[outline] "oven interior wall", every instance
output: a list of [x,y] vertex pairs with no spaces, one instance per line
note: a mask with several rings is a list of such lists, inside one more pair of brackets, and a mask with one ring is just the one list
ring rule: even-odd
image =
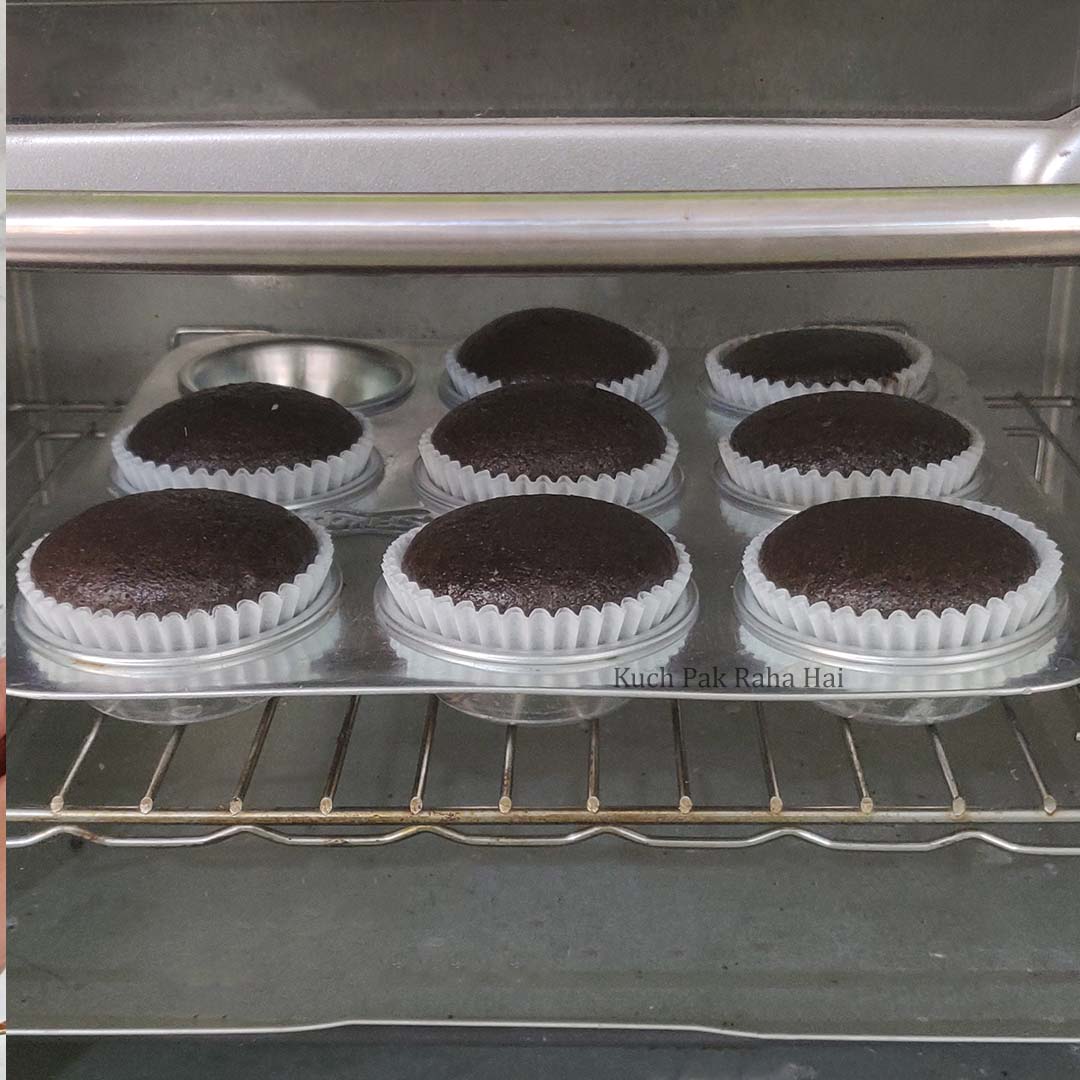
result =
[[[10,853],[10,1017],[13,1028],[237,1028],[338,1020],[676,1023],[806,1034],[961,1036],[1018,1035],[1076,1038],[1076,907],[1080,858],[1023,855],[973,842],[922,854],[829,851],[787,839],[744,850],[659,850],[604,837],[564,848],[473,849],[428,836],[365,850],[282,846],[247,836],[204,848],[115,850],[65,837]],[[842,117],[992,120],[1050,119],[1080,105],[1080,4],[1073,0],[819,0],[666,0],[246,0],[230,3],[13,1],[9,10],[9,113],[14,123],[181,123],[473,117]],[[330,335],[452,342],[502,311],[547,303],[587,309],[641,329],[696,358],[725,336],[778,326],[849,319],[902,323],[960,365],[984,394],[1080,394],[1080,266],[1016,265],[887,270],[521,275],[508,274],[258,275],[18,272],[9,275],[8,399],[24,408],[9,415],[10,505],[19,509],[63,458],[64,441],[35,459],[34,428],[61,435],[115,422],[105,407],[127,400],[181,327],[253,326]],[[318,793],[343,703],[316,696],[289,702],[271,732],[253,799],[298,806]],[[365,697],[348,778],[368,798],[408,797],[424,705],[418,698]],[[86,703],[13,704],[11,800],[42,803],[76,752],[90,715]],[[653,766],[670,752],[663,717],[640,701],[619,713],[605,746],[605,795],[650,803],[671,797],[666,774]],[[186,735],[162,798],[199,806],[227,798],[259,717],[255,712]],[[501,761],[498,729],[446,710],[433,789],[446,801],[488,798]],[[106,802],[139,796],[165,734],[108,720],[75,795]],[[1078,806],[1077,696],[1070,690],[1016,703],[1062,805]],[[686,708],[687,735],[704,753],[695,784],[752,785],[760,778],[734,774],[733,744],[753,737],[751,705]],[[586,731],[527,732],[522,797],[579,800],[585,772],[570,772]],[[775,733],[799,736],[787,768],[798,779],[850,785],[821,733],[835,722],[811,706],[778,705],[768,713]],[[1016,782],[979,726],[945,734],[965,747],[960,783],[997,791]],[[794,1077],[831,1071],[826,1058],[787,1049],[736,1069]],[[873,782],[904,788],[914,781],[908,757],[879,753]],[[1013,831],[1019,841],[1076,845],[1076,827],[1045,822]],[[1074,455],[1080,448],[1080,410],[1047,414]],[[869,823],[845,835],[894,843],[904,830]],[[715,1043],[702,1060],[678,1062],[669,1072],[721,1069]],[[87,1051],[78,1075],[101,1075],[112,1063]],[[1076,1055],[1065,1049],[1041,1073],[1062,1076]],[[862,1070],[887,1075],[876,1046]],[[143,1073],[154,1052],[132,1040]],[[348,1044],[340,1073],[359,1067]]]
[[10,8],[10,115],[16,122],[223,121],[427,117],[688,116],[887,117],[1046,119],[1080,104],[1076,53],[1080,35],[1080,10],[1073,0],[904,0],[820,0],[812,5],[796,0],[664,0],[366,0],[247,0],[230,4],[149,2],[13,3]]
[[124,401],[165,350],[176,328],[249,326],[328,335],[454,342],[497,314],[527,306],[558,305],[586,309],[643,330],[674,347],[702,355],[719,340],[742,333],[809,322],[856,320],[901,323],[962,366],[979,389],[987,393],[1063,394],[1080,390],[1080,269],[1030,266],[886,270],[715,272],[693,274],[645,272],[603,275],[421,274],[349,275],[224,275],[129,273],[22,272],[11,275],[9,315],[9,396],[13,401]]
[[[787,840],[744,851],[655,851],[608,837],[565,849],[468,849],[429,836],[368,850],[286,848],[247,836],[201,850],[115,850],[60,839],[11,854],[11,1017],[14,1027],[236,1027],[345,1019],[612,1020],[649,1025],[676,1023],[814,1033],[1059,1035],[1074,1031],[1075,1014],[1062,990],[1076,979],[1069,924],[1080,859],[1022,856],[972,843],[924,854],[828,852]],[[63,403],[123,401],[165,349],[176,327],[256,325],[315,333],[453,341],[497,313],[525,305],[564,304],[608,314],[701,356],[718,339],[744,331],[828,318],[901,322],[952,357],[986,393],[1075,394],[1080,388],[1077,267],[1014,266],[933,270],[548,276],[472,275],[229,276],[20,272],[11,280],[10,398],[58,408],[12,414],[11,439],[27,424],[111,423],[109,415],[59,411]],[[341,703],[315,697],[289,702],[270,734],[263,765],[276,788],[251,796],[295,806],[310,798],[337,729]],[[410,782],[423,703],[415,698],[366,698],[349,782],[369,784],[365,796],[391,797]],[[88,718],[85,703],[19,706],[12,736],[12,799],[33,803],[75,752]],[[212,802],[226,795],[258,715],[246,715],[187,735],[161,797]],[[656,711],[641,701],[621,711],[605,749],[605,792],[650,802],[665,798]],[[441,759],[433,784],[448,801],[470,801],[463,788],[498,766],[498,730],[450,711],[440,723]],[[164,734],[111,721],[84,774],[103,800],[122,798],[151,768]],[[576,731],[530,732],[532,790],[573,801],[585,775],[567,779],[565,743],[583,737]],[[686,708],[687,735],[722,763],[749,730],[746,705]],[[808,751],[790,764],[798,776],[848,781],[820,759],[824,716],[810,705],[769,708],[775,732],[804,732]],[[1068,729],[1077,699],[1068,691],[1018,703],[1024,722],[1039,732]],[[954,733],[970,750],[961,782],[1008,782],[984,740],[969,726]],[[1064,805],[1074,805],[1077,743],[1070,741],[1051,760],[1050,782]],[[1044,824],[1017,831],[1033,843],[1074,842],[1075,831]],[[885,756],[874,778],[910,779],[909,761]],[[1079,446],[1075,412],[1061,410],[1069,447]],[[694,781],[752,782],[711,767]],[[867,825],[860,835],[896,840],[893,828]],[[12,502],[34,477],[12,473]]]

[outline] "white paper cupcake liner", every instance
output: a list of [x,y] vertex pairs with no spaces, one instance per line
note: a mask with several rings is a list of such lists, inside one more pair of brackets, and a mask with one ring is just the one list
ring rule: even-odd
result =
[[[596,383],[597,387],[615,393],[639,404],[648,400],[656,393],[665,374],[669,363],[668,351],[662,343],[646,334],[635,332],[651,345],[656,359],[652,366],[642,373],[620,380]],[[444,358],[445,364],[451,383],[458,392],[468,399],[501,387],[502,381],[475,374],[462,366],[457,355],[459,346],[455,345],[448,350]]]
[[929,374],[932,364],[932,352],[928,346],[909,335],[897,330],[851,324],[829,324],[813,328],[859,330],[875,333],[899,342],[911,358],[909,365],[898,372],[895,380],[883,383],[876,379],[826,385],[818,382],[808,385],[799,382],[790,386],[785,383],[736,373],[723,365],[723,358],[741,344],[752,339],[784,331],[778,330],[746,335],[723,342],[707,354],[705,364],[708,377],[717,395],[728,404],[747,411],[754,411],[777,401],[805,394],[842,390],[892,393],[910,397],[917,394]]
[[360,436],[350,448],[328,458],[290,467],[279,466],[273,470],[264,467],[251,471],[243,469],[232,472],[222,469],[211,472],[205,468],[192,470],[185,466],[177,468],[143,459],[129,450],[126,444],[131,427],[119,431],[112,439],[112,451],[120,477],[129,489],[136,491],[201,488],[230,491],[285,505],[327,494],[352,482],[362,473],[368,464],[374,447],[374,440],[370,423],[362,419],[363,428]]
[[22,556],[17,567],[17,584],[33,615],[53,633],[70,642],[118,654],[181,653],[195,649],[229,646],[268,632],[304,611],[313,602],[326,580],[333,560],[333,546],[329,533],[319,525],[309,522],[318,544],[315,560],[304,570],[272,592],[264,592],[257,601],[245,599],[237,605],[216,605],[212,610],[196,609],[184,614],[175,612],[162,616],[153,613],[115,612],[108,609],[94,610],[60,602],[44,593],[33,581],[30,570],[31,560],[44,536],[35,542]]
[[951,608],[939,615],[924,609],[913,615],[898,610],[886,617],[875,608],[857,615],[850,606],[835,610],[823,600],[812,604],[805,595],[795,595],[771,582],[762,571],[759,562],[760,548],[772,527],[757,535],[744,551],[742,567],[747,583],[758,603],[769,616],[797,633],[826,642],[900,652],[949,650],[999,639],[1020,629],[1036,618],[1048,601],[1062,572],[1062,556],[1056,544],[1038,527],[1005,510],[982,503],[950,498],[943,500],[996,518],[1012,527],[1033,545],[1038,566],[1034,574],[1016,589],[981,604],[972,604],[964,613]]
[[472,465],[466,465],[435,449],[431,437],[433,427],[422,433],[419,443],[419,455],[433,483],[448,494],[467,503],[478,502],[497,497],[515,495],[548,494],[578,495],[625,506],[643,500],[658,491],[669,479],[678,454],[679,446],[674,436],[665,429],[666,443],[663,453],[647,465],[613,475],[605,473],[595,477],[581,476],[576,479],[564,475],[555,479],[545,476],[534,478],[524,475],[513,477],[505,472],[493,476],[489,470],[476,470]]
[[385,552],[382,563],[383,577],[394,600],[410,620],[453,641],[493,648],[537,652],[593,647],[624,641],[651,629],[671,613],[690,581],[692,567],[686,548],[672,537],[678,557],[677,571],[670,579],[619,603],[608,602],[599,609],[590,604],[577,611],[565,607],[553,612],[541,608],[528,613],[517,607],[501,613],[495,605],[486,605],[478,609],[472,601],[454,602],[449,595],[438,596],[411,580],[400,567],[405,552],[419,528],[396,539]]
[[802,507],[841,499],[882,495],[939,498],[955,493],[971,482],[985,450],[985,441],[980,432],[969,426],[971,445],[959,454],[943,461],[913,468],[909,470],[897,469],[887,473],[879,469],[868,475],[858,470],[846,476],[835,470],[825,475],[816,469],[806,472],[754,460],[732,448],[729,438],[720,439],[719,446],[721,459],[731,478],[738,487],[773,502]]

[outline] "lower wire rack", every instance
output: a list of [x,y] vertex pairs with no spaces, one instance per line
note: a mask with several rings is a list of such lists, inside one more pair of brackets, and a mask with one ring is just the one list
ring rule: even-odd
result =
[[[435,697],[272,698],[260,709],[226,723],[163,729],[109,720],[78,704],[75,715],[55,716],[56,703],[26,702],[19,710],[12,735],[17,747],[53,745],[62,731],[72,747],[37,804],[20,797],[26,782],[14,776],[8,846],[21,849],[63,835],[111,847],[196,847],[249,835],[289,846],[378,847],[425,834],[481,847],[569,846],[607,835],[653,848],[739,849],[788,838],[837,851],[927,852],[974,840],[1017,854],[1080,855],[1080,691],[1073,689],[1028,700],[1000,698],[981,713],[946,725],[882,726],[832,717],[812,707],[745,702],[720,706],[649,701],[569,727],[529,728],[474,720],[441,706]],[[368,766],[383,788],[386,773],[403,777],[384,804],[361,805],[342,789],[359,784]],[[518,789],[539,787],[549,793],[578,791],[577,799],[539,800]],[[634,802],[624,795],[662,789],[668,798]],[[273,798],[275,789],[310,792],[307,801]],[[107,795],[131,788],[131,802],[112,802]],[[742,797],[728,802],[716,798],[724,788]]]

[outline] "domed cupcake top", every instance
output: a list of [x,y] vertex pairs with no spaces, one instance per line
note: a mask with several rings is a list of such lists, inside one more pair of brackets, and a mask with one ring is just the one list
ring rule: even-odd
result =
[[144,460],[179,468],[229,471],[286,468],[322,460],[349,449],[362,436],[362,421],[335,401],[301,389],[251,381],[207,389],[167,403],[141,419],[127,436],[126,448]]
[[749,459],[801,472],[819,471],[824,476],[834,471],[846,476],[858,471],[868,476],[877,469],[887,473],[944,461],[964,452],[972,445],[972,433],[954,417],[920,402],[893,394],[849,391],[836,391],[792,397],[773,403],[741,420],[729,438],[731,448]]
[[230,492],[195,489],[139,493],[92,507],[54,530],[41,541],[29,563],[34,584],[56,601],[90,609],[163,615],[238,603],[275,590],[304,571],[317,556],[317,537],[303,520],[273,503]]
[[619,395],[594,387],[581,385],[521,384],[500,388],[467,401],[450,412],[435,427],[430,438],[435,450],[465,465],[499,475],[578,479],[582,476],[618,475],[652,463],[664,453],[668,440],[662,427],[646,410]]
[[473,374],[506,383],[529,381],[574,382],[591,384],[615,382],[641,374],[654,365],[656,356],[650,343],[638,334],[622,326],[594,315],[560,308],[538,308],[514,312],[493,320],[469,336],[457,350],[457,359],[461,366]]
[[784,521],[765,537],[759,556],[760,570],[772,584],[815,603],[823,600],[835,610],[850,606],[856,614],[875,609],[885,616],[897,610],[915,616],[921,609],[940,614],[950,607],[964,613],[972,604],[983,604],[1023,585],[1037,570],[1037,559],[1031,543],[1011,526],[992,516],[959,505],[932,500],[897,497],[843,499],[813,506]]
[[739,375],[782,383],[790,387],[798,383],[805,386],[841,384],[874,380],[887,387],[899,372],[914,362],[901,343],[892,337],[866,330],[836,327],[819,327],[779,331],[751,337],[727,352],[720,361],[723,367]]
[[455,602],[472,601],[478,609],[490,604],[503,611],[519,606],[526,614],[539,607],[555,613],[560,608],[578,610],[588,605],[600,608],[606,603],[618,603],[671,579],[679,565],[677,551],[667,534],[647,518],[625,508],[594,499],[560,495],[530,495],[498,498],[459,508],[432,521],[418,532],[406,550],[400,567],[413,582],[439,596],[450,596]]

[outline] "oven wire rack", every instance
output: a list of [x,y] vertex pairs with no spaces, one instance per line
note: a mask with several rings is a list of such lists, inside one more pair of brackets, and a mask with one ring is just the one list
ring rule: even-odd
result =
[[[838,718],[837,763],[850,777],[851,800],[833,805],[802,805],[789,798],[775,750],[777,731],[761,702],[742,703],[756,732],[756,760],[745,767],[760,772],[761,801],[726,806],[698,802],[692,782],[691,756],[678,699],[657,706],[658,722],[670,726],[670,801],[659,805],[608,804],[601,792],[602,747],[611,735],[600,718],[588,721],[584,759],[565,763],[581,776],[581,801],[570,805],[524,805],[514,798],[515,774],[519,764],[517,725],[501,725],[501,767],[490,783],[491,803],[443,806],[429,799],[429,779],[439,763],[436,745],[440,703],[429,696],[415,758],[415,774],[407,802],[384,806],[345,806],[336,798],[365,698],[345,698],[336,738],[317,797],[306,805],[283,807],[254,805],[248,795],[282,699],[268,699],[253,729],[241,771],[218,805],[165,806],[159,795],[187,729],[183,724],[170,729],[136,804],[84,805],[71,801],[71,792],[101,732],[105,719],[88,707],[89,728],[44,805],[11,806],[6,817],[13,826],[6,844],[18,850],[64,835],[108,847],[199,847],[246,835],[289,846],[378,847],[426,834],[473,847],[563,847],[606,835],[653,848],[748,849],[786,837],[836,851],[928,852],[974,840],[1013,854],[1080,857],[1080,828],[1067,830],[1066,843],[1029,842],[994,831],[1003,826],[1080,826],[1080,807],[1054,789],[1021,714],[1010,698],[999,698],[983,713],[987,723],[1003,725],[1029,777],[1030,801],[1000,805],[961,785],[961,772],[935,724],[910,726],[903,738],[922,741],[936,763],[940,801],[921,805],[894,804],[876,797],[876,782],[860,751],[860,725]],[[53,479],[89,439],[102,438],[116,407],[94,402],[54,406],[23,403],[12,406],[30,420],[8,454],[8,469],[32,460],[36,486],[9,524],[9,549],[32,507],[48,504]],[[1016,394],[987,399],[992,407],[1017,411],[1018,419],[1005,428],[1012,437],[1034,440],[1034,479],[1043,484],[1059,465],[1080,475],[1080,459],[1061,434],[1061,417],[1070,422],[1080,416],[1080,399],[1074,396],[1038,397]],[[1061,692],[1069,738],[1080,744],[1080,687]],[[27,700],[13,710],[12,727],[22,729],[47,702]],[[854,826],[892,826],[894,839],[865,839]],[[909,826],[937,826],[937,835],[912,837]],[[1054,764],[1067,770],[1080,760],[1080,745],[1074,760]]]
[[[650,847],[689,848],[747,848],[787,837],[842,851],[929,851],[975,839],[1016,854],[1080,855],[1080,846],[1017,842],[975,826],[1080,823],[1080,805],[1064,804],[1049,784],[1023,720],[1009,698],[1000,698],[984,715],[984,723],[1004,724],[1015,742],[1030,779],[1031,801],[1026,805],[995,806],[960,786],[957,769],[936,724],[912,725],[904,737],[926,740],[939,773],[940,802],[926,805],[895,805],[876,799],[874,777],[864,765],[855,724],[838,718],[837,755],[850,776],[851,802],[834,805],[789,805],[765,707],[759,702],[746,703],[756,729],[761,802],[733,805],[698,805],[691,781],[690,757],[678,699],[666,703],[671,737],[671,801],[665,805],[631,806],[605,803],[601,787],[602,720],[589,720],[585,761],[566,763],[582,777],[582,801],[572,806],[519,805],[514,796],[518,725],[502,725],[501,768],[490,784],[493,802],[476,805],[437,805],[428,800],[428,782],[439,761],[435,751],[439,700],[429,696],[417,751],[414,778],[407,803],[385,806],[338,805],[337,794],[364,697],[348,697],[318,798],[301,807],[266,807],[251,805],[248,795],[282,699],[268,699],[255,726],[243,764],[230,793],[217,806],[177,807],[160,804],[159,793],[186,732],[186,724],[171,728],[137,803],[111,806],[72,805],[69,795],[102,729],[104,717],[95,717],[46,805],[9,808],[9,823],[35,825],[37,830],[9,836],[8,846],[21,849],[63,834],[111,847],[199,847],[247,834],[291,846],[381,846],[426,833],[471,846],[566,846],[607,834]],[[873,841],[833,837],[809,830],[807,825],[867,825],[950,825],[954,830],[930,839]],[[739,836],[653,835],[642,826],[767,826],[767,830]],[[1080,741],[1080,689],[1066,693],[1074,740]],[[161,836],[160,827],[201,827],[205,832]],[[518,832],[517,827],[573,826],[570,832]],[[121,835],[99,830],[117,824],[136,830]],[[356,834],[339,830],[358,827],[378,828],[376,833]],[[23,706],[20,727],[39,702]]]

